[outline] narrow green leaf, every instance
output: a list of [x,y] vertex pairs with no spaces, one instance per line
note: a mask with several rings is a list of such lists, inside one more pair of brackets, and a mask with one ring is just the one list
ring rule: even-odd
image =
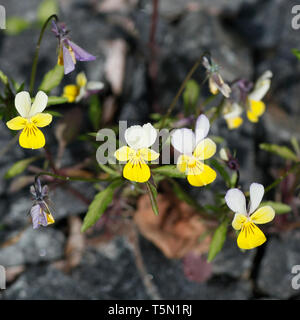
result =
[[108,206],[112,201],[115,189],[119,187],[123,182],[121,178],[117,180],[113,181],[109,186],[102,191],[97,194],[92,202],[89,207],[86,216],[85,216],[81,230],[81,232],[84,232],[95,224],[100,218],[107,208]]
[[48,18],[50,16],[54,14],[58,14],[58,5],[56,0],[43,0],[38,7],[37,12],[37,19],[39,23],[43,24]]
[[53,69],[46,73],[39,88],[39,90],[46,91],[44,92],[49,92],[60,84],[63,78],[64,74],[64,67],[59,65],[56,65]]
[[101,106],[99,99],[97,95],[92,95],[90,99],[89,112],[88,111],[89,118],[95,130],[98,130],[100,126],[101,117],[102,113]]
[[300,155],[300,148],[299,143],[295,137],[292,137],[291,139],[291,143],[293,147],[296,154],[299,155]]
[[8,78],[0,69],[0,81],[5,85],[9,84],[8,83]]
[[231,179],[228,173],[224,167],[216,160],[214,159],[210,159],[210,161],[209,161],[213,167],[217,170],[222,177],[225,182],[228,188],[231,184]]
[[200,88],[198,84],[195,80],[192,79],[187,82],[183,96],[184,105],[186,113],[187,114],[195,109],[197,102],[199,98],[200,90]]
[[4,177],[5,179],[9,179],[14,177],[19,174],[23,173],[30,164],[38,159],[38,157],[32,157],[30,158],[21,160],[12,165],[8,171],[6,173]]
[[222,249],[226,239],[227,229],[228,223],[228,219],[226,219],[219,225],[220,226],[216,229],[211,242],[207,260],[210,263],[221,250]]
[[293,209],[288,205],[280,202],[268,201],[264,201],[266,202],[262,202],[259,207],[267,206],[271,206],[275,211],[276,214],[284,214],[288,213]]
[[68,102],[68,99],[64,97],[54,96],[49,96],[48,99],[47,107],[48,106],[62,104],[64,104]]
[[151,183],[148,180],[146,183],[147,188],[151,203],[152,208],[155,215],[158,215],[159,213],[157,202],[156,197],[157,199],[157,190],[155,186]]
[[176,165],[166,165],[164,166],[159,167],[152,169],[152,171],[153,173],[162,175],[173,178],[184,178],[186,177],[184,173],[182,173],[177,169]]
[[104,165],[100,163],[98,163],[99,167],[105,172],[112,176],[120,176],[120,173],[114,170],[110,167],[106,165]]
[[299,50],[295,48],[294,48],[291,50],[294,55],[300,60],[300,50]]
[[6,20],[6,26],[5,33],[7,33],[9,35],[17,35],[24,31],[25,30],[30,26],[30,22],[22,18],[18,17],[11,17]]
[[260,144],[260,148],[265,151],[273,153],[285,159],[295,161],[299,161],[299,160],[295,153],[287,147],[285,146],[280,146],[275,144],[271,144],[263,143],[264,144]]

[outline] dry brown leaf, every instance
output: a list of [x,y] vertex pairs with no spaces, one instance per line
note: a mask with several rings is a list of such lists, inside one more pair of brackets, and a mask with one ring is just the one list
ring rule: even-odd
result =
[[65,263],[65,271],[68,272],[79,264],[81,260],[83,252],[85,248],[85,238],[83,234],[81,232],[82,220],[78,217],[74,216],[70,216],[68,220],[69,224],[69,235],[66,246],[65,251],[66,260]]
[[11,182],[9,186],[8,191],[9,194],[14,193],[19,191],[25,187],[30,185],[34,183],[35,176],[33,175],[31,176],[23,176],[17,177]]
[[106,46],[106,53],[105,74],[107,79],[110,83],[112,88],[113,93],[118,96],[122,93],[126,62],[127,44],[123,39],[117,39],[113,40],[107,41]]
[[138,2],[137,0],[103,0],[98,6],[98,11],[103,13],[107,13],[120,11],[123,12],[129,11],[134,8],[135,8]]
[[[199,214],[192,208],[185,203],[173,198],[171,195],[165,195],[159,194],[157,198],[157,202],[159,210],[159,214],[157,217],[153,212],[148,195],[141,196],[138,202],[138,208],[134,216],[134,220],[143,236],[154,243],[158,247],[162,250],[166,257],[171,258],[181,258],[191,251],[200,254],[207,253],[208,251],[211,239],[210,226],[205,222],[199,218]],[[203,239],[199,242],[202,235]]]
[[15,266],[7,267],[6,270],[6,282],[9,283],[13,282],[20,274],[24,272],[25,268],[25,266],[23,265],[18,265],[20,266]]

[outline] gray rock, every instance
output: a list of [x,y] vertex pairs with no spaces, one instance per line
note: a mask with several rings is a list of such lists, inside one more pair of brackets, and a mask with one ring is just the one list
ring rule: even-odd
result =
[[4,247],[0,249],[0,264],[6,267],[11,266],[27,264],[35,264],[39,262],[43,262],[56,260],[62,257],[64,253],[64,244],[65,238],[63,233],[50,227],[35,230],[30,227],[21,234],[20,239],[14,244]]
[[183,272],[182,262],[177,260],[172,260],[168,259],[155,247],[149,242],[142,238],[141,239],[141,248],[144,260],[149,273],[153,278],[153,282],[159,290],[162,299],[204,300],[209,299],[217,300],[222,299],[230,300],[233,299],[247,299],[252,295],[252,291],[250,282],[242,280],[236,281],[231,278],[226,276],[218,277],[214,277],[207,281],[201,284],[189,281],[185,276]]
[[47,266],[40,267],[32,267],[26,270],[10,287],[6,289],[2,297],[7,300],[69,300],[88,299],[90,298],[88,293],[83,291],[79,284],[75,282],[71,278],[60,271],[52,267]]
[[253,262],[255,255],[256,251],[254,250],[243,252],[238,248],[235,239],[228,239],[225,243],[223,248],[217,255],[213,261],[213,274],[218,275],[228,275],[234,278],[248,277],[250,274],[253,266]]
[[292,273],[292,267],[295,265],[299,265],[300,257],[300,233],[297,229],[295,231],[291,231],[284,234],[279,238],[274,237],[269,239],[266,249],[266,251],[262,259],[257,280],[258,288],[264,293],[280,299],[287,299],[300,294],[299,291],[292,288],[292,278],[296,275]]
[[132,251],[126,240],[118,237],[106,244],[102,244],[98,249],[87,249],[79,266],[72,271],[72,277],[73,281],[81,286],[84,290],[88,290],[91,298],[96,299],[103,297],[106,299],[148,299],[145,289],[136,267]]

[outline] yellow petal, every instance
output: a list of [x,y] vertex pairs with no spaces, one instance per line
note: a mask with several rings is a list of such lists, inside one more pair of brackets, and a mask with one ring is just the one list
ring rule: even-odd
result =
[[229,129],[235,129],[241,126],[243,122],[243,119],[240,117],[236,117],[234,118],[230,118],[226,119],[227,125]]
[[239,248],[244,249],[252,249],[261,245],[266,241],[266,238],[264,234],[254,223],[250,222],[246,222],[243,226],[241,231],[239,234],[237,241]]
[[77,76],[76,78],[76,82],[79,87],[85,87],[87,83],[87,79],[85,74],[84,72],[80,72]]
[[24,129],[26,125],[28,122],[28,120],[19,116],[17,116],[6,123],[9,129],[14,130],[19,130]]
[[134,182],[138,182],[142,183],[148,181],[151,175],[149,166],[148,165],[140,161],[129,161],[125,166],[123,170],[123,177],[127,179]]
[[216,144],[211,139],[207,138],[199,142],[194,151],[193,156],[198,159],[201,160],[209,159],[210,158],[215,154],[216,150]]
[[209,86],[210,92],[214,95],[216,95],[219,91],[219,90],[217,86],[211,76],[209,79]]
[[119,161],[127,161],[136,154],[136,151],[132,149],[127,146],[124,146],[120,148],[114,153],[115,158]]
[[77,85],[68,85],[64,87],[63,93],[63,97],[67,98],[69,103],[71,103],[75,101],[77,96],[79,95],[80,89]]
[[197,162],[196,166],[188,168],[188,174],[187,178],[189,183],[193,186],[198,186],[196,187],[204,186],[213,182],[216,178],[216,172],[207,165],[204,164],[198,161]]
[[153,150],[147,148],[143,148],[139,150],[140,154],[140,155],[144,160],[149,162],[150,161],[154,161],[158,159],[160,154],[156,152]]
[[52,122],[52,115],[47,113],[38,113],[30,119],[33,124],[37,127],[44,127],[48,125]]
[[247,217],[244,214],[238,213],[237,214],[236,213],[232,222],[232,227],[236,230],[240,230],[245,222],[247,221]]
[[45,138],[43,133],[33,124],[28,123],[26,127],[23,130],[19,138],[19,142],[21,147],[31,149],[38,149],[44,147],[45,143]]
[[261,101],[249,100],[249,109],[247,113],[248,119],[252,122],[256,122],[258,121],[258,117],[262,115],[265,111],[265,106],[264,102]]
[[50,214],[46,214],[48,224],[53,224],[55,221],[51,213]]
[[254,223],[258,224],[262,224],[267,223],[273,220],[275,216],[275,212],[273,208],[270,206],[264,206],[260,208],[250,216],[251,221]]
[[184,173],[186,172],[189,160],[192,157],[185,155],[180,155],[178,158],[177,163],[177,167],[179,171]]

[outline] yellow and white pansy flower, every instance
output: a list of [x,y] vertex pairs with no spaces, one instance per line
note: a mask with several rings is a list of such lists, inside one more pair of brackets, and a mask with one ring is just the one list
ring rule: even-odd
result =
[[173,132],[171,136],[171,143],[176,150],[181,154],[178,158],[177,163],[178,170],[186,174],[188,182],[193,186],[198,186],[196,187],[204,186],[213,182],[216,177],[216,172],[202,161],[212,157],[216,151],[216,144],[210,139],[206,137],[210,127],[209,119],[204,115],[198,117],[196,122],[195,133],[191,130],[186,128],[178,129]]
[[232,103],[228,100],[227,100],[223,109],[223,116],[226,121],[227,125],[230,130],[235,129],[241,126],[243,122],[243,120],[241,116],[243,112],[243,108],[237,103],[235,102]]
[[249,93],[247,101],[247,115],[248,119],[252,122],[258,122],[259,117],[264,113],[266,108],[265,104],[262,100],[268,91],[270,87],[271,83],[272,73],[269,69],[268,71],[264,72],[261,77],[257,80],[254,86],[254,89]]
[[65,86],[63,92],[63,97],[67,98],[69,103],[77,102],[81,101],[84,98],[90,93],[96,92],[101,90],[104,86],[105,85],[101,82],[93,81],[88,81],[84,72],[81,72],[77,75],[76,80],[76,84],[72,84],[68,85]]
[[127,162],[123,169],[123,177],[131,181],[143,183],[149,181],[151,174],[150,169],[146,162],[157,160],[159,158],[159,154],[153,150],[149,149],[155,142],[157,137],[157,130],[149,123],[142,126],[138,125],[130,126],[125,132],[125,140],[128,146],[124,146],[117,150],[114,155],[117,160]]
[[238,247],[242,249],[252,249],[261,245],[267,240],[264,234],[255,224],[264,224],[272,221],[275,215],[274,209],[270,206],[264,206],[258,209],[264,194],[264,189],[263,185],[256,183],[252,183],[250,186],[250,202],[248,212],[246,208],[246,200],[244,194],[237,188],[230,189],[226,194],[225,199],[227,205],[235,214],[234,218],[232,222],[232,227],[236,230],[240,230],[237,240]]
[[44,127],[48,125],[52,122],[52,115],[48,113],[41,113],[45,110],[48,101],[48,97],[43,91],[39,91],[36,96],[32,105],[31,100],[29,93],[24,90],[16,95],[15,100],[15,106],[19,114],[20,115],[16,117],[7,122],[8,128],[12,130],[22,130],[22,131],[19,137],[19,143],[21,147],[31,149],[38,149],[44,147],[45,143],[45,138],[43,132],[37,128]]

